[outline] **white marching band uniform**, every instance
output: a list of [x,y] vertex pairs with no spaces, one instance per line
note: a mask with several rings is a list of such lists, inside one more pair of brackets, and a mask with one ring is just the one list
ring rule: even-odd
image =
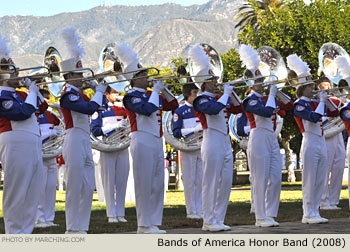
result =
[[35,113],[37,106],[37,91],[30,91],[28,95],[22,92],[15,91],[15,88],[5,87],[0,87],[0,118],[1,122],[0,145],[0,159],[4,170],[3,201],[3,211],[6,234],[24,234],[31,233],[34,227],[41,190],[42,169],[42,158],[40,132],[39,126]]
[[[225,217],[231,190],[233,174],[233,158],[228,126],[228,118],[231,113],[237,114],[243,111],[243,107],[240,100],[232,90],[232,87],[225,87],[224,95],[220,96],[206,91],[194,100],[193,106],[201,122],[203,130],[203,139],[201,147],[201,153],[203,170],[202,193],[203,223],[202,231],[213,231],[230,230],[230,227],[224,224]],[[197,44],[190,49],[189,54],[194,64],[199,70],[195,75],[211,74],[214,77],[209,61],[209,57],[205,54],[201,46]],[[210,77],[199,77],[193,78],[197,86],[201,87],[206,79],[212,78]]]
[[[55,156],[54,158],[47,158],[43,159],[43,167],[42,192],[40,198],[38,209],[37,218],[36,223],[37,221],[36,227],[44,227],[57,225],[53,223],[55,215],[56,192],[57,174],[57,170],[58,168]],[[42,144],[46,141],[52,136],[56,135],[60,132],[52,127],[59,125],[60,121],[57,117],[48,111],[45,111],[45,113],[38,116],[40,127]]]
[[[0,86],[0,159],[4,172],[3,197],[3,212],[6,234],[26,234],[31,233],[34,228],[41,189],[42,169],[42,158],[40,132],[39,125],[35,112],[39,107],[39,113],[43,113],[47,108],[47,103],[45,102],[38,106],[39,102],[38,97],[38,87],[27,78],[25,83],[29,91],[28,94],[18,91],[11,87]],[[0,59],[5,59],[8,64],[13,64],[12,60],[9,56],[6,40],[0,36]],[[10,78],[11,74],[0,74],[0,80]]]
[[[128,148],[123,149],[123,150],[111,152],[100,152],[100,160],[102,184],[106,203],[106,212],[110,222],[127,221],[124,219],[125,213],[125,199],[126,189],[129,172],[129,155]],[[92,132],[96,137],[100,136],[107,137],[114,133],[119,128],[127,127],[127,116],[126,111],[124,108],[113,105],[115,104],[108,103],[108,108],[104,111],[97,112],[93,115],[91,124]]]
[[203,165],[203,172],[202,193],[204,230],[212,231],[211,228],[206,229],[205,225],[217,225],[218,229],[223,230],[223,224],[226,213],[232,184],[233,170],[233,160],[231,143],[228,133],[228,122],[229,114],[242,112],[242,108],[241,104],[237,105],[232,104],[230,96],[226,94],[220,97],[212,93],[205,92],[194,100],[194,107],[201,121],[203,129],[203,139],[201,149],[201,154]]
[[[186,212],[188,218],[201,218],[203,214],[202,209],[202,179],[203,175],[202,166],[201,153],[200,148],[199,150],[189,151],[182,151],[181,156],[182,178],[184,186],[184,190],[186,206]],[[185,103],[178,108],[174,113],[173,118],[173,129],[172,129],[174,137],[179,138],[186,138],[203,129],[202,128],[199,118],[195,117],[193,107],[189,102],[185,101]]]
[[[300,97],[294,104],[294,117],[303,136],[301,148],[301,157],[303,164],[302,189],[303,197],[303,214],[302,223],[325,223],[329,221],[325,218],[322,218],[319,213],[320,202],[326,178],[327,160],[327,151],[324,134],[322,126],[322,116],[327,115],[331,117],[338,116],[339,112],[334,104],[334,109],[328,108],[326,112],[326,108],[332,101],[328,101],[328,97],[325,93],[320,93],[320,100],[313,100],[304,96]],[[304,76],[310,76],[310,70],[307,64],[300,59],[297,55],[294,54],[287,57],[287,62],[291,70],[295,71],[298,76],[303,78],[299,79],[299,82],[307,83],[310,79]],[[310,80],[311,86],[313,84]]]
[[[344,107],[340,109],[340,116],[343,121],[344,124],[349,137],[348,138],[346,152],[347,159],[350,160],[350,103],[347,103]],[[348,178],[348,186],[349,204],[349,210],[350,208],[350,169],[349,167]]]
[[[312,100],[306,97],[302,97],[295,102],[294,115],[303,137],[301,149],[301,156],[303,163],[303,210],[304,212],[303,223],[314,223],[327,222],[327,219],[320,217],[319,212],[320,203],[326,177],[327,161],[327,150],[322,125],[322,117],[325,113],[325,104],[326,103]],[[338,111],[337,111],[332,115],[337,116]],[[329,110],[328,116],[332,116]]]
[[[343,176],[345,165],[345,160],[346,156],[343,136],[341,132],[340,132],[334,136],[325,139],[327,150],[327,165],[326,178],[320,204],[320,208],[326,210],[332,210],[341,209],[337,207],[339,201],[342,186]],[[328,119],[328,117],[322,117],[322,123],[324,124]]]
[[247,149],[249,166],[252,173],[254,208],[257,226],[262,226],[272,224],[279,225],[272,219],[277,216],[280,198],[282,169],[282,161],[279,146],[275,132],[277,114],[276,109],[293,109],[293,103],[284,104],[281,102],[277,102],[275,95],[270,93],[267,100],[261,95],[253,91],[243,102],[245,111],[251,126]]
[[89,225],[94,187],[94,164],[92,156],[90,137],[90,129],[89,116],[96,112],[102,103],[102,96],[104,91],[97,91],[90,102],[86,95],[82,94],[79,89],[67,83],[67,87],[60,100],[61,108],[64,118],[67,132],[65,136],[62,153],[65,161],[67,177],[66,188],[66,218],[67,232],[84,232],[88,231]]
[[[158,228],[162,223],[164,195],[164,159],[162,135],[162,110],[169,111],[175,110],[178,106],[178,103],[174,96],[164,96],[159,94],[164,89],[164,84],[160,82],[156,82],[152,92],[148,92],[144,89],[135,87],[126,94],[123,99],[124,106],[127,110],[128,117],[131,125],[131,137],[130,150],[133,161],[132,163],[135,186],[136,209],[137,217],[138,233],[164,233],[165,231]],[[126,79],[132,77],[138,72],[144,69],[140,63],[137,55],[128,45],[123,43],[116,46],[116,54],[124,65],[123,72],[135,71],[131,74],[125,74]]]

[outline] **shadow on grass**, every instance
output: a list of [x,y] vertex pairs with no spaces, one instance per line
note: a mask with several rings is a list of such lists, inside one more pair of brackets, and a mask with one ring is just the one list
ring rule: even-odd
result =
[[[104,208],[94,210],[91,212],[90,227],[89,233],[99,234],[104,233],[118,233],[135,232],[137,228],[136,212],[135,207],[127,207],[125,210],[125,218],[129,221],[126,223],[108,223]],[[202,228],[202,220],[197,220],[187,219],[185,206],[181,205],[165,205],[163,213],[163,224],[161,228],[165,229],[188,228]],[[253,225],[255,222],[255,218],[254,214],[250,214],[250,202],[229,202],[225,222],[225,224],[232,226],[239,225]],[[284,222],[301,221],[302,215],[302,202],[301,200],[293,202],[281,202],[277,219],[278,222]],[[62,234],[66,231],[65,224],[65,211],[56,211],[55,223],[59,224],[60,226],[42,229],[35,228],[33,232],[35,234]],[[348,218],[349,214],[348,205],[348,200],[345,199],[340,201],[339,205],[342,209],[338,211],[322,211],[320,212],[323,217],[331,219],[334,218]],[[4,225],[3,218],[0,218],[0,233],[4,233]]]

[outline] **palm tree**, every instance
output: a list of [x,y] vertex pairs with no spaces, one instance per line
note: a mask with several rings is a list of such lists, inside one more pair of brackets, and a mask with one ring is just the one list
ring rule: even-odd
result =
[[234,20],[239,20],[237,24],[235,26],[239,31],[243,31],[243,30],[247,25],[252,26],[255,32],[259,32],[260,27],[259,26],[258,18],[258,14],[264,12],[269,11],[272,13],[274,13],[276,9],[281,9],[285,6],[283,0],[248,0],[248,2],[246,2],[238,9],[237,13],[234,18]]

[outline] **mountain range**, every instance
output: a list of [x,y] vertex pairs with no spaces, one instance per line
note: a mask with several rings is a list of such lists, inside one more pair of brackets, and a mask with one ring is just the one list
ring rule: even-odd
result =
[[151,65],[170,66],[171,58],[181,56],[186,58],[189,46],[201,42],[211,44],[219,53],[224,53],[233,47],[237,47],[237,35],[234,27],[235,23],[234,19],[237,9],[242,5],[242,0],[213,0],[201,5],[182,6],[177,4],[148,5],[140,6],[101,6],[85,11],[70,13],[63,13],[48,17],[26,16],[5,16],[0,18],[0,34],[8,40],[12,58],[18,66],[23,67],[42,65],[44,53],[49,46],[57,47],[64,60],[68,57],[64,43],[59,35],[64,27],[75,27],[82,38],[82,42],[86,52],[83,62],[84,66],[90,67],[94,69],[98,69],[98,59],[101,49],[110,42],[128,42],[140,56],[143,65]]

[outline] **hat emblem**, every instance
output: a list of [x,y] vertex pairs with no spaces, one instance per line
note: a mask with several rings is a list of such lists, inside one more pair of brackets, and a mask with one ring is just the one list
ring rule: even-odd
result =
[[208,73],[209,74],[214,74],[211,68],[210,70],[209,68]]
[[310,76],[306,76],[305,79],[308,81],[311,79]]
[[261,73],[259,69],[258,68],[255,72],[255,76],[261,75]]
[[78,62],[77,60],[76,67],[77,68],[82,68],[82,63],[80,59]]
[[13,58],[9,58],[8,60],[8,64],[12,64],[13,66],[14,63],[12,59]]
[[137,66],[140,70],[142,67],[143,66],[139,63],[138,62]]

